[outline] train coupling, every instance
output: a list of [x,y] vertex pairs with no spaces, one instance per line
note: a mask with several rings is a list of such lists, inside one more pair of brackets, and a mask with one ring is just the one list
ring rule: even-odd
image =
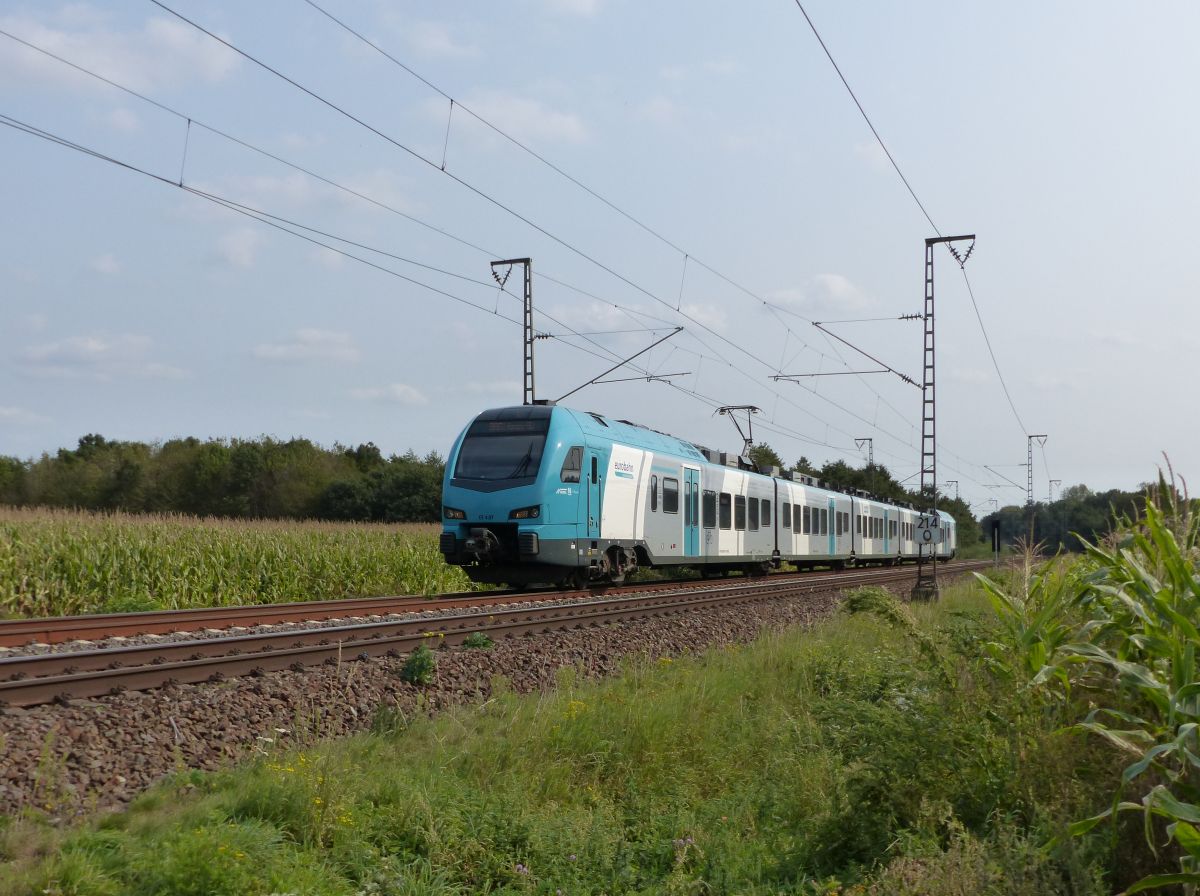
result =
[[480,561],[484,561],[499,555],[501,551],[501,545],[499,539],[491,530],[484,528],[471,528],[468,537],[464,542],[463,549],[465,553],[472,554]]

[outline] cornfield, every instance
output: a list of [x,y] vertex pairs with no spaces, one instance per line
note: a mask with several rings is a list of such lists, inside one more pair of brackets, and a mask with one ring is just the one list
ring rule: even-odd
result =
[[447,566],[437,548],[437,526],[430,524],[373,524],[228,520],[170,515],[130,515],[0,507],[0,615],[13,617],[281,602],[390,594],[427,594],[466,590],[471,586],[460,570]]

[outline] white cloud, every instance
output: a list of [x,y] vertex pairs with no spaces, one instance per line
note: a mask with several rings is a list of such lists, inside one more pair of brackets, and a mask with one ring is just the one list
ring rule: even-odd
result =
[[[535,141],[573,143],[584,143],[590,136],[582,120],[576,114],[552,110],[538,100],[499,91],[478,91],[463,102],[484,119],[500,123],[504,130],[524,142]],[[479,134],[486,134],[491,140],[494,136],[490,130],[464,116],[467,127]],[[444,102],[430,102],[429,107],[432,115],[444,120],[446,112]]]
[[848,278],[840,274],[824,273],[813,276],[803,287],[778,290],[768,294],[768,298],[779,304],[790,306],[802,313],[812,315],[822,315],[830,313],[845,314],[855,314],[870,311],[878,306],[877,301],[866,294]]
[[[122,30],[112,27],[110,16],[84,4],[75,4],[56,16],[11,15],[0,18],[0,27],[132,89],[141,91],[171,88],[198,81],[214,83],[228,78],[239,66],[237,54],[184,23],[162,17],[151,17],[140,28]],[[99,83],[26,47],[15,47],[0,60],[0,81],[10,80],[14,83],[45,82],[92,89]]]
[[886,154],[878,142],[874,141],[856,143],[853,147],[854,156],[865,162],[873,171],[881,172],[890,170],[891,166]]
[[50,422],[49,418],[20,407],[6,406],[0,406],[0,425],[35,425]]
[[[397,175],[394,170],[381,168],[352,175],[340,181],[348,187],[355,191],[400,211],[412,213],[420,210],[409,197],[410,179]],[[367,208],[360,199],[338,191],[339,197],[359,210]]]
[[954,381],[967,385],[984,385],[989,384],[995,381],[995,374],[978,368],[952,368],[950,371],[950,379]]
[[412,48],[425,57],[464,58],[477,56],[479,52],[477,47],[458,42],[451,33],[449,27],[442,23],[434,22],[419,22],[406,25],[404,34]]
[[119,107],[110,111],[107,116],[108,123],[114,129],[126,133],[131,133],[139,131],[141,127],[141,122],[138,116],[132,111],[124,107]]
[[1120,330],[1114,329],[1106,330],[1092,329],[1087,334],[1087,341],[1101,344],[1121,349],[1136,349],[1149,347],[1149,341],[1136,333],[1129,330]]
[[724,309],[713,303],[683,303],[680,310],[703,325],[715,330],[724,330],[727,322],[727,315]]
[[522,394],[523,387],[521,383],[515,380],[493,380],[491,381],[474,381],[465,383],[460,387],[463,392],[471,395],[490,396],[502,395],[514,397]]
[[253,266],[258,249],[262,242],[262,233],[249,227],[241,227],[227,233],[219,238],[217,245],[218,256],[229,265],[240,268],[248,268]]
[[345,264],[346,256],[329,248],[323,247],[314,247],[310,254],[314,262],[328,269],[333,270],[340,269]]
[[636,112],[637,117],[662,126],[674,124],[679,120],[680,115],[679,106],[666,97],[658,96],[649,99],[637,107]]
[[93,259],[90,263],[90,268],[95,272],[106,275],[115,275],[121,273],[121,265],[113,254],[107,253]]
[[102,380],[108,380],[119,377],[131,377],[155,379],[178,379],[187,375],[185,371],[175,366],[145,359],[152,341],[143,335],[126,333],[113,336],[102,334],[69,337],[52,342],[29,347],[20,354],[19,361],[26,372],[39,376],[70,378],[83,377]]
[[550,12],[555,13],[589,17],[596,15],[599,11],[601,4],[601,0],[545,0],[545,6]]
[[332,361],[342,363],[351,363],[359,360],[361,354],[348,333],[312,328],[304,328],[294,331],[292,341],[272,344],[260,344],[253,349],[253,356],[261,360],[288,362],[321,361]]
[[355,399],[367,401],[374,401],[394,403],[406,406],[422,406],[428,404],[428,398],[418,389],[410,385],[402,383],[394,383],[379,387],[368,387],[352,389],[350,393]]

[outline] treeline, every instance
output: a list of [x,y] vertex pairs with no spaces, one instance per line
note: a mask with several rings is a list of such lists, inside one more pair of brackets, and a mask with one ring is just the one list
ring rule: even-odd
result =
[[1061,550],[1082,551],[1082,539],[1095,544],[1113,530],[1118,516],[1138,517],[1143,513],[1148,485],[1135,492],[1127,492],[1115,489],[1102,492],[1094,492],[1084,485],[1076,485],[1064,489],[1060,498],[1052,503],[1038,502],[1031,507],[1007,506],[983,518],[980,524],[986,540],[990,541],[994,523],[998,522],[1001,544],[1007,546],[1021,539],[1044,545],[1044,549],[1051,553]]
[[[775,466],[805,474],[820,480],[825,484],[843,490],[863,490],[885,501],[903,504],[911,504],[919,510],[929,505],[929,497],[922,499],[919,489],[909,489],[896,480],[886,468],[878,464],[868,463],[857,469],[840,460],[827,462],[819,468],[804,457],[789,467],[769,445],[761,444],[750,449],[750,456],[761,467]],[[937,498],[937,507],[955,517],[960,549],[975,544],[981,540],[981,530],[967,502],[939,494]]]
[[304,439],[213,440],[175,439],[158,444],[109,440],[94,434],[81,437],[77,447],[27,461],[0,456],[0,504],[240,517],[412,522],[439,521],[444,460],[435,452],[420,458],[413,452],[385,457],[374,444],[325,448]]

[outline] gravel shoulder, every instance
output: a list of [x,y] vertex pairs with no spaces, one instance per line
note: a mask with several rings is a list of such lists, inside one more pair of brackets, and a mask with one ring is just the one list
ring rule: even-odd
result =
[[502,675],[516,692],[527,693],[553,688],[559,668],[574,667],[585,677],[598,677],[618,672],[626,657],[672,657],[717,646],[749,643],[764,630],[813,623],[836,609],[836,591],[772,600],[692,614],[638,620],[582,630],[556,632],[498,642],[489,650],[450,648],[439,650],[435,682],[425,687],[410,686],[398,677],[404,659],[375,659],[231,680],[217,684],[185,685],[26,709],[0,708],[0,814],[33,811],[56,822],[121,807],[163,776],[189,768],[214,770],[281,745],[307,743],[366,730],[380,707],[433,712],[451,705],[486,700],[495,678]]

